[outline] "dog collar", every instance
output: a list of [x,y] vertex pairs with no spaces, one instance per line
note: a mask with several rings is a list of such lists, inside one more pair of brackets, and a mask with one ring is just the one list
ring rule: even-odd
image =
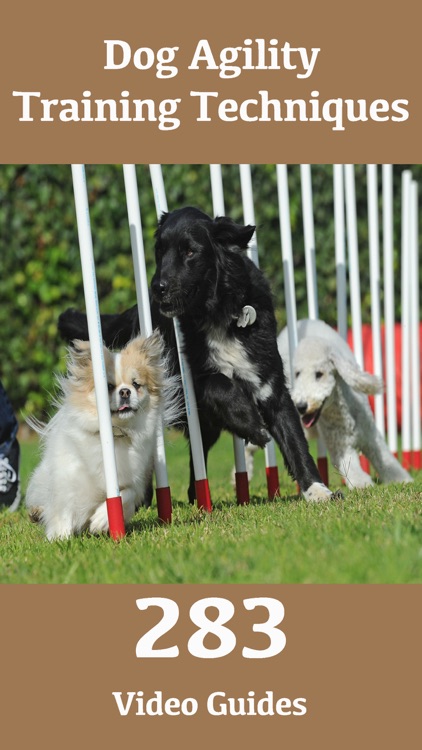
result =
[[244,328],[251,325],[256,321],[257,315],[256,311],[254,307],[250,305],[245,305],[242,309],[241,313],[237,319],[237,326]]

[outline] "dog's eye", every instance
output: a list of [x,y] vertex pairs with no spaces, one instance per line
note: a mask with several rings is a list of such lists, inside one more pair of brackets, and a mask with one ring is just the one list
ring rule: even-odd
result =
[[323,372],[319,371],[316,371],[315,376],[316,380],[318,380],[322,378],[323,376]]
[[107,384],[107,385],[109,393],[112,393],[115,387],[114,384],[110,383]]
[[189,258],[193,257],[194,253],[194,251],[192,247],[188,244],[182,241],[179,245],[179,251],[181,255],[187,258]]
[[300,374],[300,371],[296,371],[295,374],[295,378],[298,378]]
[[132,383],[132,384],[136,391],[138,391],[139,390],[141,386],[140,383],[134,380]]

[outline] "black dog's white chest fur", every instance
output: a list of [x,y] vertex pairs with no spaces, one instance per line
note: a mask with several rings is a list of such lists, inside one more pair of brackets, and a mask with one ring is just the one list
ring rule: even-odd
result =
[[238,337],[231,335],[223,328],[211,327],[206,334],[206,344],[208,356],[207,365],[211,370],[221,373],[231,379],[236,378],[249,384],[255,400],[266,400],[272,393],[271,384],[262,382],[257,364],[252,361],[246,348]]
[[251,361],[244,346],[238,338],[228,335],[227,331],[222,328],[211,327],[206,334],[206,344],[208,352],[208,358],[207,365],[212,369],[222,373],[231,379],[235,376],[243,380],[250,382],[255,388],[259,388],[261,384],[258,374],[257,369]]

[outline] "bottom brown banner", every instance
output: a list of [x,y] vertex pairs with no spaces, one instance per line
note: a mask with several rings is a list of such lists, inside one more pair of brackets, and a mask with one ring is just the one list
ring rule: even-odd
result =
[[43,748],[101,748],[179,745],[185,748],[225,748],[235,743],[248,750],[263,743],[291,748],[323,747],[329,749],[414,747],[419,733],[420,714],[421,586],[272,585],[42,586],[1,586],[1,683],[2,746],[20,749],[33,744]]

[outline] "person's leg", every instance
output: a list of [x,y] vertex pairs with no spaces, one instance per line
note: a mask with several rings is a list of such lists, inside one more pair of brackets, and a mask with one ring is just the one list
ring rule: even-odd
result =
[[19,444],[17,438],[18,423],[11,403],[3,386],[0,380],[0,506],[8,506],[11,511],[16,510],[19,505],[20,499],[19,467],[20,453]]

